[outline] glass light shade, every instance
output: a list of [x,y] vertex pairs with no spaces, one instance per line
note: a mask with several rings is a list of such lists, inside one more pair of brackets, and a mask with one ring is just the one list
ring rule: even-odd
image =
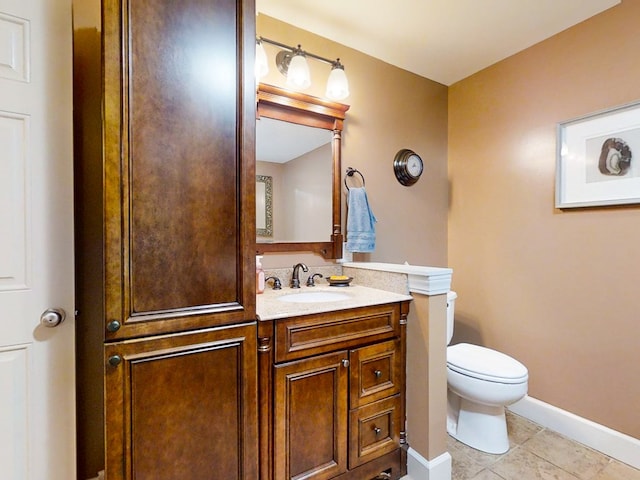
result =
[[334,100],[341,100],[349,96],[349,89],[348,80],[343,68],[339,67],[334,67],[331,71],[327,82],[326,93],[327,97]]
[[260,79],[267,75],[269,70],[268,65],[268,61],[266,53],[262,42],[258,41],[256,45],[255,74],[258,79]]
[[295,89],[307,89],[311,84],[310,73],[306,58],[300,54],[296,54],[291,59],[288,69],[286,85]]

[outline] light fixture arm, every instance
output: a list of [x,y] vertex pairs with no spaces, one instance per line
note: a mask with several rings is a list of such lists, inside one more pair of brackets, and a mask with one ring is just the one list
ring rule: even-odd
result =
[[310,57],[328,64],[335,68],[344,68],[339,59],[333,60],[323,57],[307,51],[302,50],[300,44],[296,47],[290,46],[274,40],[272,40],[258,35],[257,39],[259,42],[263,42],[288,50],[293,53],[299,54]]

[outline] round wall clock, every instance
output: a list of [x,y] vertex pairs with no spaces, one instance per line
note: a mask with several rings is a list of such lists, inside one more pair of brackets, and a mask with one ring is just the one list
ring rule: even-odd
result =
[[393,162],[394,172],[397,179],[403,186],[410,186],[416,183],[419,179],[423,172],[424,166],[421,157],[411,150],[407,149],[401,149],[396,155]]

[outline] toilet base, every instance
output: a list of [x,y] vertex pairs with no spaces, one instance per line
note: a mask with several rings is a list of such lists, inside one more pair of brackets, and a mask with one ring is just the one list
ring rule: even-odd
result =
[[494,454],[502,454],[509,450],[506,419],[504,406],[491,406],[469,401],[448,390],[447,432],[455,439],[471,447],[484,452]]

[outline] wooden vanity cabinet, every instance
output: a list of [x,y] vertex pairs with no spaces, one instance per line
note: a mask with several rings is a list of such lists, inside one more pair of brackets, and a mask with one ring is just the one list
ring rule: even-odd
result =
[[406,473],[406,461],[404,424],[405,414],[405,338],[408,301],[268,321],[258,322],[260,385],[260,480],[323,479],[365,480],[380,478],[398,479]]
[[253,0],[86,0],[74,13],[74,85],[77,317],[78,479],[87,480],[106,467],[106,480],[145,479],[161,480],[228,479],[254,480],[258,477],[255,282],[255,6]]

